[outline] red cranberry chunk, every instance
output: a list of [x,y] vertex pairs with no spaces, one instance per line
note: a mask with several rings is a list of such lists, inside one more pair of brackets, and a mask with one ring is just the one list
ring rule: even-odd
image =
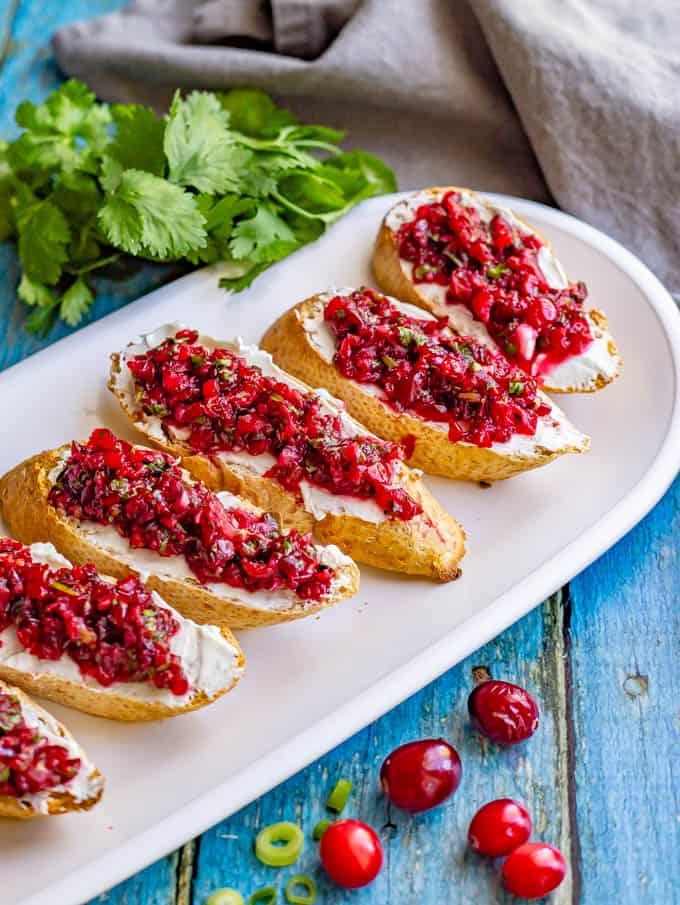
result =
[[131,577],[112,583],[102,580],[92,564],[57,569],[33,560],[30,549],[7,537],[0,540],[0,633],[11,625],[15,627],[18,641],[27,652],[42,660],[56,660],[67,657],[75,662],[83,675],[90,676],[105,688],[117,682],[146,681],[180,696],[187,693],[189,685],[180,660],[170,649],[170,640],[179,631],[179,622],[167,608],[158,606],[149,591],[138,579]]
[[62,745],[50,742],[38,728],[28,725],[23,716],[19,699],[10,693],[0,691],[0,796],[18,798],[52,790],[65,784],[76,776],[81,766],[80,759],[71,757],[67,748]]
[[520,229],[497,213],[487,223],[474,207],[465,206],[461,193],[447,192],[440,201],[419,206],[413,219],[399,227],[397,238],[400,257],[413,265],[412,276],[415,283],[434,283],[447,287],[446,303],[466,305],[488,331],[503,352],[529,374],[538,377],[548,374],[561,362],[586,350],[594,338],[584,308],[587,292],[584,283],[570,283],[564,289],[551,286],[539,265],[538,252],[545,245],[538,236]]
[[422,512],[422,507],[399,486],[396,470],[405,453],[399,445],[368,436],[351,436],[344,427],[340,416],[329,411],[316,394],[303,392],[275,378],[264,375],[261,369],[228,349],[209,349],[199,343],[197,332],[186,330],[127,362],[135,383],[138,402],[145,414],[160,417],[166,430],[180,429],[190,447],[197,453],[242,452],[255,456],[267,453],[276,461],[266,474],[294,493],[298,493],[303,480],[336,494],[373,499],[388,516],[408,521]]
[[129,445],[105,429],[97,429],[86,444],[73,443],[70,456],[50,493],[50,503],[74,518],[112,526],[132,547],[153,550],[161,556],[183,556],[200,583],[216,582],[251,591],[283,589],[292,591],[304,599],[319,600],[330,591],[333,571],[321,562],[310,536],[282,532],[273,517],[237,507],[227,508],[201,482],[190,482],[168,454]]
[[379,386],[392,409],[446,425],[451,442],[463,441],[482,447],[506,442],[515,434],[534,435],[538,418],[549,413],[550,407],[541,401],[537,383],[505,358],[470,338],[453,334],[445,320],[422,319],[405,315],[384,295],[366,288],[334,297],[325,305],[324,317],[337,338],[336,367],[348,379]]

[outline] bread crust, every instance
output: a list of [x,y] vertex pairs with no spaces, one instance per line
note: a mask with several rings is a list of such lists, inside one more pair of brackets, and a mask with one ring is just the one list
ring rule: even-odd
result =
[[[26,807],[16,798],[9,796],[0,796],[0,817],[13,819],[26,820],[49,816],[53,816],[72,812],[89,810],[99,802],[103,793],[103,778],[95,767],[90,775],[93,780],[98,780],[98,787],[91,797],[82,801],[77,801],[69,792],[52,792],[47,801],[47,812],[43,813],[32,807]],[[18,697],[22,705],[22,709],[27,705],[40,716],[53,721],[57,724],[61,737],[75,742],[70,732],[17,687],[13,687],[0,680],[0,691],[7,692]],[[77,747],[82,752],[81,746],[76,742]]]
[[[14,537],[26,544],[42,541],[51,542],[71,563],[93,563],[99,572],[118,578],[141,574],[116,556],[114,552],[94,544],[79,528],[77,521],[56,511],[48,502],[50,486],[48,476],[69,448],[65,446],[55,450],[45,451],[19,464],[0,479],[0,511],[7,526]],[[312,603],[295,601],[290,608],[276,611],[260,610],[212,593],[193,579],[178,579],[145,572],[143,580],[147,587],[158,592],[163,599],[180,613],[198,623],[218,625],[232,639],[229,629],[245,629],[291,621],[317,612],[357,593],[359,585],[359,572],[355,563],[340,566],[342,585],[332,598]],[[238,649],[235,639],[231,642]]]
[[422,576],[441,582],[456,579],[460,575],[459,561],[465,552],[465,535],[460,525],[435,499],[416,474],[407,468],[403,469],[404,488],[423,506],[423,513],[408,522],[392,518],[373,523],[347,515],[326,514],[323,519],[317,520],[301,506],[295,495],[270,478],[254,474],[246,469],[208,456],[195,455],[187,445],[180,441],[160,440],[150,431],[148,425],[138,421],[126,395],[121,391],[117,377],[122,371],[121,355],[113,354],[109,387],[137,430],[141,431],[149,442],[172,455],[180,457],[183,465],[191,474],[215,491],[226,490],[244,496],[260,507],[275,514],[284,526],[305,532],[312,531],[320,542],[335,544],[345,553],[359,562],[387,570]]
[[[399,251],[394,232],[387,224],[388,212],[381,224],[374,248],[372,259],[372,268],[377,284],[384,293],[391,295],[402,301],[409,302],[422,308],[437,316],[449,316],[448,306],[436,302],[419,292],[417,285],[411,282],[401,267]],[[611,377],[598,373],[587,387],[554,387],[550,385],[548,374],[544,387],[547,392],[560,394],[597,392],[612,382],[620,374],[621,360],[616,345],[610,336],[608,343],[608,353],[619,363],[616,371]],[[451,191],[456,192],[464,192],[474,197],[483,204],[485,200],[469,189],[455,186],[433,187],[427,190],[433,194]],[[601,310],[594,308],[587,312],[600,331],[607,331],[607,318]],[[514,217],[541,239],[550,250],[555,253],[554,246],[533,226],[513,211]]]
[[322,302],[318,294],[300,303],[285,313],[268,330],[260,344],[279,366],[315,387],[325,387],[345,402],[351,415],[379,436],[397,442],[410,435],[415,438],[415,446],[409,464],[431,474],[462,480],[492,482],[506,479],[525,471],[545,465],[566,453],[579,453],[587,450],[587,443],[582,447],[568,444],[556,451],[539,446],[532,455],[517,452],[510,454],[471,445],[451,442],[446,430],[437,429],[418,417],[396,412],[387,404],[367,391],[358,383],[345,378],[333,365],[325,360],[314,346],[304,326],[305,321]]

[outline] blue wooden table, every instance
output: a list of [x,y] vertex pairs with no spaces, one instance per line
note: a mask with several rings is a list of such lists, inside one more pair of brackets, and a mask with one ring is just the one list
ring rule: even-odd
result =
[[[526,802],[534,816],[537,836],[560,846],[571,862],[571,876],[552,900],[557,903],[673,905],[680,902],[680,610],[677,590],[680,579],[680,480],[676,482],[654,511],[612,550],[564,589],[483,649],[301,773],[192,842],[96,900],[111,905],[201,905],[212,889],[225,885],[239,887],[245,895],[280,878],[252,856],[252,840],[259,826],[281,819],[302,820],[308,828],[323,814],[323,802],[336,777],[345,776],[356,784],[347,813],[380,827],[384,824],[384,806],[377,792],[377,771],[384,755],[398,744],[419,736],[444,735],[458,748],[466,768],[462,788],[450,805],[416,820],[397,818],[397,827],[386,835],[386,868],[372,887],[350,894],[329,886],[319,875],[313,846],[308,845],[300,867],[319,879],[321,905],[351,902],[361,905],[481,905],[511,901],[499,890],[497,865],[474,858],[465,848],[466,825],[477,807],[491,798],[510,795]],[[63,23],[117,8],[121,0],[71,0],[65,4],[43,0],[0,0],[0,46],[2,73],[0,100],[0,138],[14,135],[13,111],[21,99],[42,99],[61,78],[48,49],[48,37]],[[483,744],[466,726],[465,703],[476,665],[531,688],[543,712],[540,730],[529,744],[501,752]],[[15,363],[67,332],[60,326],[42,341],[24,332],[25,311],[14,296],[18,272],[14,248],[0,245],[0,369]],[[124,282],[99,281],[93,317],[101,317],[171,277],[167,269],[148,266],[128,275]]]

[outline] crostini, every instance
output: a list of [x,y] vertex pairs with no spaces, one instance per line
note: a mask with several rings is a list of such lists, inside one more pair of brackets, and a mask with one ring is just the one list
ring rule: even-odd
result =
[[58,721],[19,690],[0,680],[0,817],[20,819],[29,819],[91,809],[100,799],[103,792],[103,778],[73,737]]
[[234,637],[227,629],[198,624],[181,616],[134,576],[117,580],[99,575],[92,564],[72,566],[50,543],[34,543],[30,548],[11,538],[0,538],[0,678],[36,695],[88,713],[117,720],[142,721],[172,717],[210,704],[232,688],[243,672],[244,658]]
[[458,576],[465,538],[459,525],[432,497],[417,472],[404,465],[401,445],[379,439],[347,415],[343,404],[323,390],[314,390],[274,365],[268,353],[239,341],[219,341],[175,325],[168,325],[133,342],[123,353],[112,356],[110,387],[137,429],[158,447],[181,458],[185,467],[212,488],[237,492],[301,531],[313,530],[320,541],[333,543],[356,560],[376,567],[447,581]]
[[100,572],[120,579],[135,574],[181,614],[197,622],[242,629],[305,617],[356,593],[360,576],[356,565],[335,547],[317,545],[296,531],[283,532],[273,517],[229,493],[213,494],[201,482],[195,481],[167,453],[129,444],[102,428],[94,431],[88,441],[42,453],[19,465],[0,480],[0,504],[3,518],[12,535],[24,543],[50,542],[73,563],[93,563]]
[[546,392],[595,392],[611,382],[620,372],[621,362],[602,311],[586,308],[587,294],[586,284],[569,282],[552,246],[537,231],[513,212],[463,188],[445,187],[422,190],[395,204],[385,216],[378,235],[373,256],[373,269],[379,288],[405,302],[411,302],[439,316],[447,316],[454,330],[497,348],[530,375],[542,381]]
[[409,462],[429,473],[457,479],[492,482],[546,464],[562,454],[587,451],[590,442],[539,389],[535,381],[501,355],[473,339],[452,333],[445,318],[437,319],[420,308],[389,298],[374,290],[342,289],[317,295],[290,309],[269,329],[261,343],[278,365],[313,386],[324,386],[346,402],[349,412],[379,436],[398,442],[412,438]]

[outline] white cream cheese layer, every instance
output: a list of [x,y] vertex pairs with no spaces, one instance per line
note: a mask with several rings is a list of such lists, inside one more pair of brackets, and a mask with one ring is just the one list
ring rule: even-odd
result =
[[[46,675],[57,675],[104,695],[122,695],[135,700],[160,703],[167,706],[184,706],[200,691],[211,697],[230,685],[244,671],[238,664],[238,652],[223,636],[217,626],[200,625],[182,616],[165,602],[156,592],[152,592],[155,605],[171,612],[180,625],[179,631],[170,639],[170,650],[179,657],[191,688],[184,696],[177,696],[168,689],[158,688],[150,682],[134,682],[116,683],[107,687],[98,683],[94,677],[83,675],[75,662],[65,655],[58,660],[41,659],[26,651],[18,640],[14,626],[10,626],[0,633],[0,664],[27,673]],[[53,568],[67,568],[71,565],[51,544],[37,543],[30,546],[34,561],[45,563]],[[112,529],[102,526],[105,531],[112,531],[129,551],[127,543]]]
[[46,711],[39,712],[22,698],[22,715],[27,725],[35,729],[51,744],[59,745],[67,750],[70,758],[78,758],[82,762],[78,773],[68,782],[38,793],[23,795],[19,800],[39,813],[48,814],[48,804],[50,796],[56,793],[69,793],[76,802],[85,802],[99,795],[104,783],[103,777],[95,775],[95,767],[84,752],[70,735],[62,735],[58,722]]
[[[318,520],[329,514],[346,514],[375,524],[385,520],[387,516],[373,500],[332,493],[309,482],[302,482],[300,489],[304,507]],[[309,387],[283,371],[275,365],[270,354],[256,346],[245,344],[240,337],[232,341],[219,341],[209,336],[199,335],[198,342],[209,349],[225,348],[240,356],[250,364],[259,368],[265,376],[271,377],[305,393],[311,392]],[[127,396],[130,402],[130,410],[134,409],[134,384],[131,373],[125,365],[126,360],[154,348],[182,328],[181,324],[173,323],[165,325],[133,341],[122,355],[122,369],[116,380],[116,388]],[[237,466],[259,475],[265,474],[275,463],[274,457],[267,453],[254,457],[245,452],[221,451],[218,456],[225,464]],[[368,431],[347,414],[343,403],[330,395],[325,389],[311,390],[321,400],[322,406],[329,414],[340,416],[343,429],[348,436],[370,435]],[[139,426],[159,439],[165,439],[163,427],[159,418],[149,415]],[[179,432],[169,428],[173,439],[184,439]]]
[[[551,407],[550,414],[537,419],[537,430],[533,436],[514,434],[506,443],[493,443],[491,449],[501,454],[508,455],[518,454],[525,455],[534,455],[539,448],[551,451],[558,451],[567,446],[574,446],[580,449],[587,449],[590,440],[570,423],[565,414],[545,394],[539,393],[540,398],[543,403]],[[336,350],[336,338],[330,326],[325,322],[323,314],[324,304],[336,295],[348,295],[354,290],[345,288],[320,294],[312,315],[303,320],[303,326],[312,345],[320,356],[328,363],[332,363]],[[388,296],[389,301],[404,315],[422,320],[434,320],[433,316],[416,306],[402,302]],[[384,393],[378,386],[370,384],[361,384],[362,388],[378,398],[385,399]],[[425,421],[429,426],[437,430],[448,431],[447,425],[441,422]],[[474,445],[463,442],[459,445]]]
[[[290,590],[282,589],[272,591],[260,590],[253,592],[221,582],[200,583],[182,555],[162,556],[155,551],[141,548],[131,548],[126,538],[122,537],[112,526],[83,520],[79,525],[80,531],[99,547],[113,554],[137,573],[143,582],[151,573],[162,579],[186,580],[233,604],[266,611],[277,611],[289,609],[293,606],[307,608],[316,605],[314,600],[302,600]],[[334,570],[354,562],[342,552],[334,544],[314,546],[320,562]],[[225,491],[215,495],[226,508],[243,508],[244,502],[237,497]],[[335,575],[329,592],[331,596],[345,588],[347,580],[345,575],[341,572]],[[70,456],[68,450],[48,476],[48,481],[53,485]],[[185,472],[185,479],[191,483],[191,477]]]
[[[620,359],[611,353],[612,337],[600,328],[586,311],[585,316],[594,339],[590,347],[580,355],[571,357],[554,368],[544,379],[548,390],[582,390],[590,388],[598,378],[613,379],[620,369]],[[442,308],[456,331],[472,337],[494,349],[499,349],[483,322],[477,320],[466,305],[446,303],[447,286],[431,283],[419,283],[417,287],[420,294]],[[391,209],[385,219],[386,226],[395,231],[403,224],[411,221],[419,206],[439,202],[446,191],[427,189],[402,200]],[[461,191],[461,204],[476,211],[483,223],[488,223],[497,213],[524,236],[535,233],[507,207],[480,199],[465,191]],[[544,244],[537,253],[537,264],[549,287],[560,290],[568,287],[568,279],[560,262],[551,249]],[[409,281],[413,282],[413,264],[400,258],[401,269]]]

